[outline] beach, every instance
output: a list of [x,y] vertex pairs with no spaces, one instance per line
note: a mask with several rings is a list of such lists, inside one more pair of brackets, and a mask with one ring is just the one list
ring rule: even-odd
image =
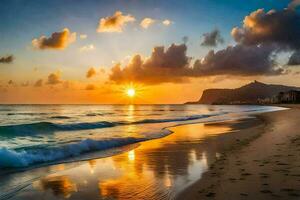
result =
[[212,122],[194,123],[168,127],[173,133],[163,137],[107,150],[105,156],[95,159],[50,165],[1,176],[1,185],[4,192],[0,195],[0,199],[92,199],[207,199],[243,199],[247,198],[272,199],[276,197],[286,199],[297,198],[298,193],[297,188],[300,178],[300,171],[296,171],[300,165],[300,161],[297,157],[299,140],[297,134],[299,114],[298,106],[293,106],[291,109],[260,114],[245,114],[241,119],[237,117],[230,120]]
[[300,160],[299,156],[300,146],[299,120],[300,114],[300,105],[283,105],[291,108],[283,111],[262,114],[257,116],[263,120],[264,125],[260,129],[262,135],[256,139],[250,142],[237,141],[230,150],[226,151],[210,168],[203,176],[203,178],[195,183],[178,196],[178,199],[214,199],[299,199],[300,195]]

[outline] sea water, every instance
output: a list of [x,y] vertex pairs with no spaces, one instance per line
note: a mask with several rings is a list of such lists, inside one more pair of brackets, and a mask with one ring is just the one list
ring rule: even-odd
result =
[[199,105],[0,105],[0,170],[25,168],[45,164],[65,162],[69,159],[73,161],[80,160],[85,156],[92,152],[98,152],[148,140],[160,138],[172,133],[167,127],[174,126],[182,124],[226,120],[245,116],[245,113],[252,113],[273,111],[282,109],[283,108],[268,106],[255,106],[251,105],[247,106]]

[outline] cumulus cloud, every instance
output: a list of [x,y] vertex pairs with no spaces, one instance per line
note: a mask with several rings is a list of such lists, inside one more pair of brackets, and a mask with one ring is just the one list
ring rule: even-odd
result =
[[98,25],[97,32],[123,32],[123,28],[127,23],[136,21],[135,20],[135,19],[132,15],[128,14],[129,15],[122,15],[124,14],[120,11],[116,11],[114,15],[103,18],[101,18]]
[[96,75],[97,72],[96,71],[92,66],[87,72],[86,75],[87,78],[90,78]]
[[58,32],[54,32],[50,37],[42,36],[39,38],[34,39],[32,40],[32,44],[34,48],[42,50],[47,49],[52,49],[61,50],[65,49],[68,45],[76,41],[76,32],[71,33],[68,28],[64,28],[62,31]]
[[86,45],[79,48],[79,51],[84,52],[88,51],[92,51],[95,50],[95,46],[92,44],[88,44],[90,45]]
[[155,20],[151,18],[145,18],[141,21],[140,26],[145,29],[149,28],[153,23],[154,25]]
[[54,85],[61,83],[62,83],[61,76],[60,72],[54,72],[56,73],[52,73],[48,75],[47,84]]
[[202,35],[203,39],[201,43],[202,46],[217,46],[219,44],[224,42],[223,38],[222,38],[219,30],[217,29],[216,29],[211,32],[207,33],[205,33]]
[[6,63],[4,64],[12,63],[14,59],[13,55],[8,55],[10,56],[6,56],[0,57],[0,63]]
[[186,81],[190,78],[210,76],[226,75],[239,76],[274,75],[279,75],[286,72],[275,63],[273,56],[273,47],[258,46],[256,45],[247,46],[239,44],[234,46],[230,46],[225,49],[216,52],[211,50],[203,59],[197,59],[192,65],[191,58],[186,55],[187,48],[185,44],[177,45],[173,44],[165,50],[164,47],[155,47],[150,58],[143,59],[140,55],[135,55],[129,63],[128,65],[122,67],[119,63],[111,69],[110,80],[119,83],[140,82],[148,84],[156,84],[169,82],[178,83]]
[[88,84],[85,88],[85,90],[95,90],[96,88],[97,87],[93,84]]
[[168,48],[166,49],[162,46],[155,47],[150,57],[144,60],[140,55],[135,55],[131,60],[128,65],[122,68],[120,64],[115,65],[112,69],[109,78],[113,81],[117,83],[136,82],[141,82],[151,84],[155,84],[165,82],[181,82],[185,80],[185,79],[182,75],[186,70],[190,62],[190,58],[186,56],[186,52],[187,48],[185,44],[178,45],[173,44]]
[[172,24],[172,21],[168,19],[166,19],[162,21],[162,24],[166,26],[168,26]]
[[40,79],[36,81],[34,85],[36,87],[41,87],[43,85],[43,81],[44,80]]
[[277,48],[280,50],[296,49],[300,49],[300,14],[294,10],[286,9],[279,11],[271,10],[265,13],[264,9],[258,9],[249,15],[245,17],[243,23],[243,27],[239,28],[237,27],[233,28],[231,33],[236,42],[247,45],[273,44],[277,44]]
[[226,75],[248,76],[261,75],[278,75],[284,73],[284,70],[281,68],[276,66],[276,63],[273,58],[272,55],[273,48],[271,47],[258,46],[254,45],[250,46],[240,45],[230,46],[225,49],[215,52],[212,49],[202,60],[196,60],[193,67],[193,71],[191,75],[198,76]]
[[[298,65],[300,62],[300,14],[292,9],[286,9],[278,11],[273,10],[266,12],[262,9],[258,9],[244,18],[242,27],[236,27],[232,29],[231,34],[236,42],[234,46],[229,46],[224,49],[217,51],[209,51],[205,57],[197,59],[192,64],[190,59],[186,54],[187,48],[185,44],[177,45],[173,45],[165,50],[164,47],[155,47],[150,58],[143,58],[139,55],[135,55],[128,65],[122,66],[118,64],[111,69],[110,80],[117,83],[132,82],[142,82],[148,84],[155,84],[169,82],[178,83],[186,80],[192,77],[201,77],[225,75],[230,76],[256,76],[267,75],[274,76],[289,73],[288,69],[283,68],[280,64],[276,62],[278,54],[282,52],[288,53],[292,53],[288,63],[290,65]],[[216,30],[203,36],[205,40],[204,44],[213,46],[222,41],[219,32]]]

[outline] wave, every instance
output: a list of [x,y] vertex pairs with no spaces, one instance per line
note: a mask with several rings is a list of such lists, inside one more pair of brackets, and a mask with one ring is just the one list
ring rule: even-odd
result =
[[113,122],[109,122],[105,121],[95,122],[71,123],[63,124],[48,122],[38,122],[29,124],[9,125],[4,126],[0,126],[0,136],[5,137],[26,136],[30,135],[49,134],[53,133],[56,131],[70,131],[85,130],[105,128],[113,127],[121,125],[134,125],[154,123],[159,123],[174,122],[194,120],[219,115],[225,113],[217,113],[219,114],[201,115],[194,115],[182,117],[173,118],[153,119],[145,119],[137,121],[129,122],[125,121]]
[[111,115],[116,114],[112,112],[106,112],[104,113],[88,113],[84,115],[89,116],[98,116]]
[[23,112],[25,113],[7,113],[8,116],[15,115],[26,115],[31,116],[38,115],[36,116],[45,115],[49,114],[47,113],[37,113],[27,112],[29,113]]
[[84,153],[88,153],[89,152],[102,150],[119,147],[135,143],[141,142],[147,140],[146,138],[137,138],[130,137],[126,138],[116,138],[100,140],[96,140],[88,139],[74,143],[68,144],[60,147],[44,148],[40,147],[27,149],[17,150],[12,150],[5,148],[0,148],[0,168],[22,168],[30,166],[35,164],[48,163],[53,163],[53,162],[68,158],[76,157]]
[[65,116],[53,116],[49,118],[53,119],[71,119],[71,117]]
[[182,117],[173,118],[157,119],[146,119],[130,123],[133,124],[141,124],[152,123],[156,123],[173,122],[186,121],[191,120],[195,120],[203,118],[211,117],[212,116],[216,116],[212,114],[208,115],[194,115]]
[[64,124],[60,124],[49,122],[40,122],[28,124],[10,125],[4,126],[0,126],[0,136],[12,137],[15,136],[23,136],[37,134],[49,133],[53,133],[55,131],[65,131],[84,130],[111,127],[115,126],[115,124],[110,122],[102,121],[100,122],[88,123],[82,123]]

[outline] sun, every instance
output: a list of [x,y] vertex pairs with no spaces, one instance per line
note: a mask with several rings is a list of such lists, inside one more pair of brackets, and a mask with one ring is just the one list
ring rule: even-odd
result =
[[136,93],[135,89],[133,88],[129,88],[129,90],[128,88],[126,92],[127,96],[132,97],[134,97]]

